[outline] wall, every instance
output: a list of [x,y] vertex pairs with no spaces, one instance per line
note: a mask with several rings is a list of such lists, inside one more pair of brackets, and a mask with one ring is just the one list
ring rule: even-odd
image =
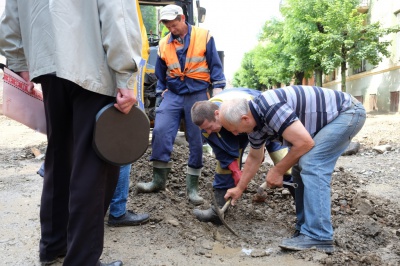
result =
[[[400,41],[400,34],[392,34],[387,36],[386,40],[391,40],[393,44],[388,48],[392,55],[388,58],[383,58],[382,62],[377,66],[368,66],[367,71],[354,75],[347,76],[346,83],[347,92],[351,93],[352,95],[362,97],[364,105],[368,111],[389,112],[390,108],[390,92],[400,91],[400,48]],[[399,24],[399,21],[395,14],[400,11],[400,1],[396,0],[371,0],[369,14],[371,23],[379,21],[383,28],[391,27]],[[333,81],[323,84],[323,86],[329,88],[337,90],[341,90],[341,77],[337,74],[337,79]],[[371,95],[376,95],[376,107],[374,111],[370,102],[375,98]],[[340,68],[337,72],[340,73]]]

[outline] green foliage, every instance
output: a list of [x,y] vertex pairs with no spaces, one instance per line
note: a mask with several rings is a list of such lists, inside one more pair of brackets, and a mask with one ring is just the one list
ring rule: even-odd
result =
[[242,61],[241,69],[235,74],[233,84],[235,86],[249,86],[260,90],[264,90],[269,88],[276,84],[285,83],[290,82],[292,73],[288,65],[290,61],[290,56],[285,53],[284,48],[281,41],[282,37],[282,27],[283,25],[281,21],[274,19],[265,23],[263,30],[259,38],[259,44],[254,49],[247,53],[245,55]]
[[262,86],[263,87],[254,70],[254,53],[255,52],[251,51],[249,53],[245,53],[244,57],[241,64],[241,68],[235,73],[233,78],[233,82],[232,82],[234,87],[246,87],[255,89],[260,90],[262,90]]
[[285,48],[285,43],[283,40],[284,25],[281,20],[273,19],[266,22],[263,28],[263,34],[261,34],[259,39],[260,43],[254,50],[256,55],[255,60],[256,73],[260,76],[261,83],[271,86],[280,83],[287,83],[291,80],[293,72],[293,67],[291,64],[291,55]]
[[140,8],[142,15],[142,16],[147,33],[150,33],[150,29],[153,33],[154,34],[159,34],[156,32],[157,26],[157,18],[156,7],[154,6],[145,5],[141,5]]
[[[328,74],[340,66],[343,78],[348,65],[357,69],[361,64],[362,60],[367,60],[370,64],[375,65],[381,61],[383,56],[389,57],[388,47],[391,43],[384,40],[385,35],[399,31],[399,26],[383,29],[379,23],[367,24],[367,14],[361,14],[356,10],[361,0],[285,0],[281,8],[283,19],[279,20],[274,18],[266,22],[260,35],[259,44],[247,54],[252,54],[250,65],[246,61],[238,73],[236,79],[241,82],[248,82],[249,78],[267,86],[278,83],[287,83],[295,77],[309,77],[314,73],[318,73],[316,81],[322,82],[322,73]],[[345,90],[345,79],[343,79],[342,90]]]
[[161,37],[162,37],[166,36],[169,32],[168,28],[162,23],[160,23],[161,31]]
[[330,73],[348,59],[348,52],[355,47],[355,44],[359,42],[359,35],[363,30],[363,24],[366,19],[366,15],[358,13],[356,9],[359,1],[351,0],[347,0],[343,1],[323,1],[327,3],[316,2],[316,9],[320,14],[323,10],[323,16],[319,15],[314,17],[306,16],[306,19],[311,23],[319,25],[319,31],[309,32],[310,38],[310,49],[313,53],[311,57],[314,60],[319,61],[325,74]]

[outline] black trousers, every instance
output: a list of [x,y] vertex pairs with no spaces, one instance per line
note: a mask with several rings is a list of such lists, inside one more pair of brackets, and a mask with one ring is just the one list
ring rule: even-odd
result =
[[115,98],[91,92],[67,80],[59,78],[53,75],[46,75],[38,78],[34,81],[41,83],[43,91],[47,126],[48,147],[46,153],[45,172],[40,210],[41,235],[40,244],[40,256],[41,260],[51,259],[66,251],[64,265],[73,266],[92,266],[99,265],[99,259],[102,253],[104,236],[104,217],[114,192],[118,179],[119,167],[111,165],[100,159],[95,152],[92,145],[93,131],[97,112],[107,104],[113,102]]

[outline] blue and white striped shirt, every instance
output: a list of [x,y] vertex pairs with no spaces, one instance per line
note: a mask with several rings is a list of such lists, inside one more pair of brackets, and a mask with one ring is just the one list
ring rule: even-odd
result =
[[279,141],[285,145],[292,146],[282,138],[282,134],[287,127],[291,125],[294,121],[299,120],[305,127],[312,137],[322,128],[336,118],[341,112],[345,111],[351,107],[352,101],[351,95],[343,92],[324,88],[309,86],[290,86],[273,90],[268,90],[249,102],[250,109],[257,124],[253,132],[249,134],[249,138],[252,148],[258,149],[267,141]]

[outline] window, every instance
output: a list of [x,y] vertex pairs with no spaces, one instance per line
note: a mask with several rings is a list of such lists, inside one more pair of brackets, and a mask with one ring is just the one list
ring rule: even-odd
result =
[[367,71],[366,70],[366,61],[364,58],[361,62],[361,66],[358,68],[353,69],[353,74],[357,74],[363,72]]
[[378,111],[377,104],[377,95],[375,94],[370,94],[369,97],[369,111]]
[[363,104],[364,104],[364,100],[362,95],[358,95],[360,96],[354,96],[357,100]]
[[399,110],[399,92],[397,91],[393,92],[390,92],[390,112],[398,112]]
[[325,83],[336,80],[336,69],[334,70],[330,73],[324,76],[324,81]]

